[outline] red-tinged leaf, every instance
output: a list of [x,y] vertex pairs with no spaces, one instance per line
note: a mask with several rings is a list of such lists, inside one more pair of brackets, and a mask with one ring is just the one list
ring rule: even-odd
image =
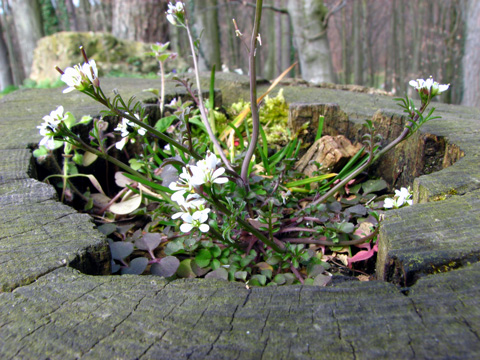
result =
[[373,256],[378,250],[378,246],[376,243],[375,245],[371,250],[365,251],[361,251],[352,257],[348,259],[348,267],[351,268],[351,264],[354,262],[362,261],[367,260]]

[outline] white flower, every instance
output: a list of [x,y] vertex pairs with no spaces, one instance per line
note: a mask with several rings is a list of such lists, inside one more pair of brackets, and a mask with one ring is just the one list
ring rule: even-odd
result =
[[82,69],[82,71],[87,77],[90,81],[91,83],[95,82],[93,81],[98,78],[98,72],[95,61],[93,60],[89,60],[89,62],[83,64]]
[[402,187],[400,190],[395,190],[395,194],[394,198],[386,198],[384,201],[384,208],[388,209],[395,208],[399,208],[403,206],[405,204],[412,205],[414,201],[410,199],[412,195],[409,188]]
[[68,86],[68,88],[64,89],[62,93],[67,93],[72,91],[76,89],[80,90],[80,91],[91,85],[98,86],[98,72],[96,64],[94,60],[90,60],[82,65],[79,64],[72,67],[66,68],[61,76],[61,80],[65,82]]
[[[125,145],[129,139],[133,144],[136,140],[130,137],[132,133],[136,133],[142,136],[146,134],[146,130],[138,125],[129,120],[125,118],[122,118],[122,122],[118,124],[114,131],[120,131],[121,133],[122,139],[115,145],[117,149],[122,150]],[[135,113],[135,117],[140,121],[139,115]]]
[[39,129],[40,135],[44,136],[39,143],[40,146],[44,146],[51,150],[55,148],[54,137],[57,131],[59,125],[65,118],[64,113],[63,115],[64,110],[63,106],[59,106],[56,110],[52,111],[50,114],[43,117],[44,123],[36,127]]
[[67,93],[72,91],[82,86],[82,71],[79,65],[74,65],[76,66],[67,68],[61,76],[61,80],[66,83],[69,87],[63,90],[63,93]]
[[394,208],[395,204],[394,200],[391,198],[386,198],[384,201],[384,208],[389,209]]
[[185,233],[190,232],[192,229],[197,228],[202,232],[208,232],[210,228],[208,224],[204,224],[208,219],[208,214],[210,211],[210,209],[204,209],[206,210],[195,211],[192,216],[188,213],[183,214],[181,217],[184,222],[185,223],[180,226],[180,230]]
[[166,13],[167,15],[166,17],[169,22],[173,25],[177,25],[177,20],[183,21],[184,10],[184,6],[183,2],[179,1],[174,5],[170,2],[169,1],[168,8],[168,9]]
[[[206,202],[205,200],[197,195],[196,197],[189,198],[185,199],[182,193],[182,197],[180,201],[177,201],[183,211],[178,212],[172,215],[172,219],[176,219],[181,217],[185,214],[191,214],[198,211],[208,210],[209,213],[210,209],[205,209]],[[173,201],[173,196],[172,199]]]
[[115,144],[115,146],[118,150],[122,150],[126,144],[128,140],[128,137],[125,137],[123,138]]
[[222,184],[228,182],[228,178],[219,176],[224,175],[225,169],[221,167],[217,169],[217,167],[220,162],[214,153],[208,152],[206,158],[202,160],[197,161],[196,166],[191,166],[190,170],[192,174],[191,179],[192,184],[197,185],[201,185],[205,184],[210,187],[213,183]]
[[408,84],[413,87],[421,94],[429,95],[433,97],[449,89],[450,84],[439,84],[438,82],[434,81],[432,77],[430,77],[426,80],[422,79],[412,80]]

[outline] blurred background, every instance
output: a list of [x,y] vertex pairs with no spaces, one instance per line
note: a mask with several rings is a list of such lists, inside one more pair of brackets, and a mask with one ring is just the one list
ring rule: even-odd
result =
[[[441,83],[451,83],[452,87],[441,100],[448,103],[480,106],[480,0],[265,0],[261,30],[262,46],[257,54],[258,76],[268,79],[274,79],[294,62],[299,63],[288,75],[315,83],[353,84],[380,89],[401,96],[408,92],[408,80],[432,76]],[[0,91],[5,93],[21,86],[54,86],[58,79],[52,71],[55,65],[66,66],[82,61],[78,56],[78,44],[84,44],[90,57],[107,66],[103,67],[103,76],[156,76],[157,67],[153,58],[147,59],[144,53],[149,51],[148,43],[171,42],[171,50],[178,53],[179,58],[171,69],[178,72],[189,71],[189,49],[185,31],[168,23],[165,17],[168,1],[164,0],[1,0],[0,70]],[[247,43],[254,17],[255,1],[215,0],[185,0],[186,8],[195,36],[201,38],[199,55],[201,70],[210,70],[214,64],[217,71],[232,71],[247,74],[248,68],[245,44],[235,35],[234,18]]]

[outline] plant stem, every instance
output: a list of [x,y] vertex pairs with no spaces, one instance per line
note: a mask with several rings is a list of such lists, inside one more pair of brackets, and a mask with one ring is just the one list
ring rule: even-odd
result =
[[257,44],[263,4],[263,0],[257,0],[254,24],[251,39],[251,43],[249,53],[249,64],[250,86],[250,96],[252,120],[252,126],[253,126],[251,139],[241,168],[241,177],[244,183],[248,186],[248,173],[249,165],[255,150],[258,141],[259,131],[259,118],[257,100],[256,77],[255,57]]
[[134,170],[129,166],[115,158],[88,145],[82,139],[77,136],[73,134],[67,135],[75,141],[75,145],[78,146],[84,150],[92,153],[103,159],[112,163],[120,168],[137,177],[144,180],[151,181],[142,174]]
[[[308,207],[314,206],[325,201],[336,192],[351,180],[359,174],[382,156],[387,152],[404,140],[411,130],[409,128],[414,122],[418,121],[419,117],[418,114],[411,120],[409,120],[401,134],[394,140],[390,143],[383,149],[373,156],[373,149],[371,148],[369,152],[369,157],[366,163],[359,168],[333,187],[326,193],[318,199],[309,204]],[[423,113],[428,106],[429,102],[422,104],[419,113]]]
[[[279,247],[279,246],[269,239],[264,235],[257,229],[244,220],[237,216],[236,218],[237,223],[244,229],[249,232],[256,237],[260,241],[269,246],[275,251],[279,253],[284,253],[285,251]],[[232,216],[232,213],[222,204],[213,196],[210,196],[211,199],[217,209],[223,213],[228,216]]]
[[224,164],[229,170],[234,171],[223,150],[210,125],[209,119],[206,113],[206,110],[203,102],[203,98],[198,67],[197,57],[193,40],[187,20],[185,22],[185,28],[186,28],[193,60],[196,82],[198,94],[198,105],[201,115],[202,121],[206,128],[209,136],[214,145],[218,152]]
[[108,98],[98,96],[100,97],[94,98],[108,108],[117,115],[127,119],[145,129],[150,133],[156,136],[162,140],[184,152],[192,156],[199,161],[202,157],[194,151],[192,151],[178,142],[166,135],[160,132],[153,127],[139,120],[134,116],[133,116],[128,113],[115,108]]
[[160,104],[160,117],[163,118],[164,111],[165,95],[165,82],[164,65],[162,61],[159,61],[160,70],[161,80],[161,85]]

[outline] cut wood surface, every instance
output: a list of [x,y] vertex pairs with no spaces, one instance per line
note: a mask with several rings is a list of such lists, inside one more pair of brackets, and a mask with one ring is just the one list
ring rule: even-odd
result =
[[[109,260],[105,237],[97,231],[89,218],[58,202],[53,188],[32,178],[34,170],[28,145],[40,141],[37,129],[42,117],[61,104],[77,116],[98,114],[101,108],[81,94],[61,94],[62,89],[22,90],[0,99],[0,213],[0,359],[343,359],[480,359],[480,245],[480,111],[476,109],[438,104],[436,113],[443,118],[427,124],[414,140],[435,136],[444,142],[445,153],[459,161],[445,161],[447,168],[415,179],[415,201],[425,203],[387,213],[380,230],[378,276],[391,281],[345,282],[334,281],[335,285],[323,288],[304,286],[276,287],[246,289],[242,284],[210,280],[178,280],[168,284],[161,278],[153,276],[92,276],[104,272]],[[364,119],[373,117],[378,107],[391,119],[401,114],[390,97],[303,86],[284,86],[284,95],[288,102],[335,103],[348,117],[342,125],[349,139],[354,141]],[[143,89],[158,86],[153,80],[114,79],[101,81],[106,92],[116,88],[127,95],[136,94],[146,100]],[[235,90],[236,96],[248,96],[246,77],[221,78],[216,85],[224,92]],[[326,118],[326,127],[333,128]],[[170,93],[176,91],[172,83]]]

